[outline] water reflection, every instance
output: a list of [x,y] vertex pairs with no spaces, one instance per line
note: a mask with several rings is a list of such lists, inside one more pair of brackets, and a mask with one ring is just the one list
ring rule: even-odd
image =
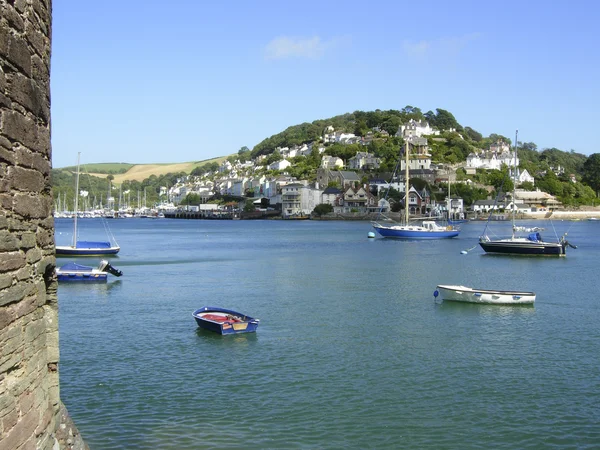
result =
[[214,346],[246,345],[252,342],[256,342],[258,340],[257,333],[245,333],[230,335],[223,335],[207,330],[198,327],[196,330],[196,334],[199,342]]
[[505,318],[510,316],[515,317],[532,316],[535,312],[534,304],[510,305],[496,305],[469,303],[465,302],[441,301],[435,301],[435,308],[437,312],[452,314],[458,314],[476,316],[481,316]]
[[59,295],[77,295],[75,296],[83,295],[86,297],[94,297],[98,295],[104,296],[108,295],[112,290],[116,291],[121,289],[122,287],[123,280],[117,279],[112,281],[93,283],[95,282],[83,282],[79,283],[75,282],[71,283],[59,283],[58,291]]

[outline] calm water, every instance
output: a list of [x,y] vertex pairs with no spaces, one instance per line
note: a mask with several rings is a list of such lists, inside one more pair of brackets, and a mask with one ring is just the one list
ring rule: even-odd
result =
[[[561,259],[484,255],[478,246],[465,255],[459,252],[474,247],[484,223],[467,223],[458,239],[412,242],[366,238],[371,228],[367,222],[209,221],[129,219],[108,221],[123,250],[112,262],[125,276],[97,286],[60,285],[61,397],[91,449],[318,448],[495,448],[599,448],[600,440],[599,300],[597,290],[600,226],[598,222],[556,222],[556,232],[569,231],[569,240],[580,247]],[[536,291],[535,307],[492,306],[433,302],[436,284],[463,284],[477,287]],[[198,330],[190,313],[203,305],[224,306],[262,319],[257,334],[224,337]],[[80,220],[81,238],[102,238],[102,220]],[[56,220],[58,243],[70,240],[70,221]],[[79,259],[95,266],[98,259]]]

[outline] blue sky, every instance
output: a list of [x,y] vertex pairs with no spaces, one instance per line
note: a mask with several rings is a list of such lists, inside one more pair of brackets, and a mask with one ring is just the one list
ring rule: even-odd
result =
[[163,163],[197,161],[235,153],[243,146],[251,147],[290,126],[359,110],[400,109],[410,104],[425,112],[439,108],[450,111],[462,126],[469,126],[486,136],[494,132],[511,138],[518,128],[520,141],[537,143],[539,150],[550,147],[586,154],[599,153],[596,112],[600,106],[599,84],[600,7],[593,1],[550,2],[546,1],[443,1],[415,2],[389,1],[219,1],[183,0],[170,2],[150,0],[53,0],[53,35],[51,69],[53,167],[73,166],[80,150],[83,162]]

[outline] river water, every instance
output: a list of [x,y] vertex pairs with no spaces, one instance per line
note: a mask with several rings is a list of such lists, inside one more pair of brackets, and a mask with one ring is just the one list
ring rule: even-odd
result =
[[[123,250],[110,262],[125,274],[102,285],[59,285],[61,396],[90,449],[197,449],[410,448],[453,449],[598,448],[600,444],[600,372],[598,365],[600,342],[600,311],[597,293],[600,222],[554,222],[557,233],[568,231],[569,241],[578,246],[562,258],[485,255],[476,244],[485,224],[477,222],[466,223],[458,239],[431,241],[401,241],[366,238],[371,226],[365,222],[274,221],[213,221],[162,219],[124,219],[107,221]],[[461,284],[481,288],[536,291],[535,307],[458,304],[433,301],[436,284]],[[197,328],[191,312],[204,305],[227,307],[261,319],[256,334],[223,337]],[[81,239],[103,238],[101,219],[79,220]],[[59,244],[70,241],[71,222],[56,220],[56,239]],[[97,258],[76,260],[94,266]],[[555,233],[551,225],[544,235],[550,239]],[[59,258],[58,265],[72,260]]]

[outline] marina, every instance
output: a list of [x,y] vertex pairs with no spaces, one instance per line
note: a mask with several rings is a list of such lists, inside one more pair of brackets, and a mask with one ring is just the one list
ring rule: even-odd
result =
[[[127,275],[104,283],[59,285],[61,397],[90,448],[114,449],[281,448],[593,448],[600,439],[596,380],[599,309],[594,283],[600,240],[594,221],[556,222],[557,232],[567,232],[579,248],[563,259],[484,254],[477,243],[482,223],[461,223],[461,235],[453,239],[410,241],[368,237],[370,222],[148,220],[131,218],[110,223],[123,250],[110,261]],[[535,308],[433,301],[432,290],[439,283],[536,292]],[[261,318],[258,332],[226,336],[200,330],[190,314],[201,306],[217,304]],[[57,219],[57,240],[70,238],[71,221]],[[219,403],[206,407],[206,393]],[[99,220],[87,225],[103,228]]]

